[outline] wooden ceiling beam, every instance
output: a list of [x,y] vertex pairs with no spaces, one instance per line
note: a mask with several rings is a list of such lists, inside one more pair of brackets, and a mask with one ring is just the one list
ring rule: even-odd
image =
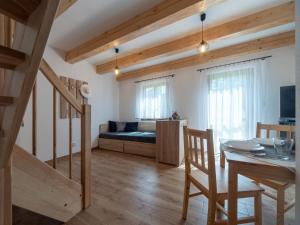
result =
[[147,67],[125,73],[118,75],[116,79],[119,81],[135,78],[156,73],[188,67],[207,63],[213,60],[221,58],[228,57],[236,55],[242,55],[254,53],[286,46],[295,44],[295,31],[291,31],[289,32],[281,33],[276,35],[255,40],[243,43],[230,46],[223,48],[210,51],[203,55],[200,54],[168,62]]
[[152,8],[107,31],[76,47],[66,53],[65,60],[70,63],[74,63],[80,61],[104,51],[134,39],[138,37],[185,18],[195,14],[206,9],[213,4],[225,1],[226,0],[166,0]]
[[77,0],[60,0],[60,3],[58,8],[56,14],[55,18],[59,17],[61,15],[73,5]]
[[[205,40],[209,42],[219,40],[217,39],[225,38],[257,32],[266,29],[289,23],[294,22],[295,20],[295,4],[293,1],[249,15],[205,30],[204,35]],[[175,54],[186,51],[197,47],[202,40],[201,31],[193,34],[162,44],[146,49],[141,50],[120,58],[118,60],[118,67],[123,68],[144,62],[147,60],[160,56]],[[96,70],[98,74],[104,74],[112,71],[115,66],[115,60],[110,61],[96,66]]]

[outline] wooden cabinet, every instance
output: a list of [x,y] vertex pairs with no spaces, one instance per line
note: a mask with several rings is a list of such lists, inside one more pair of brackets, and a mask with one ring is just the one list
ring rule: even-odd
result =
[[184,153],[183,126],[187,124],[186,120],[160,120],[156,122],[157,139],[156,137],[157,149],[157,161],[163,163],[179,166],[182,162],[184,158]]

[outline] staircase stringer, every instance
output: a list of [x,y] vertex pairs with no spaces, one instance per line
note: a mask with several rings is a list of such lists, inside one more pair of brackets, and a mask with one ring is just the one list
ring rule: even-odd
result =
[[11,155],[22,121],[30,96],[32,88],[33,88],[37,74],[40,62],[43,55],[52,24],[54,20],[59,1],[60,0],[42,0],[39,6],[30,17],[22,32],[22,25],[18,24],[16,31],[16,36],[14,46],[14,48],[22,51],[28,55],[24,63],[16,68],[11,75],[11,86],[7,92],[8,96],[16,97],[16,102],[5,109],[2,121],[2,128],[6,134],[5,137],[0,138],[0,168],[4,168],[7,164]]
[[15,144],[12,156],[12,201],[14,205],[31,211],[44,216],[64,222],[67,222],[82,210],[82,188],[80,184],[68,178],[58,171],[40,160],[20,147]]

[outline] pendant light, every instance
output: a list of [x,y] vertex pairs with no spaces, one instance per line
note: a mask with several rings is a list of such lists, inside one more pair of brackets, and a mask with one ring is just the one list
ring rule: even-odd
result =
[[120,71],[119,66],[118,68],[118,63],[117,59],[119,51],[118,47],[117,49],[116,47],[115,50],[116,58],[114,71],[115,75],[119,75]]
[[203,53],[207,52],[209,47],[208,43],[204,40],[203,35],[204,30],[203,29],[203,24],[206,18],[206,14],[204,13],[203,12],[200,16],[200,17],[202,24],[202,40],[198,48],[199,52],[203,54]]

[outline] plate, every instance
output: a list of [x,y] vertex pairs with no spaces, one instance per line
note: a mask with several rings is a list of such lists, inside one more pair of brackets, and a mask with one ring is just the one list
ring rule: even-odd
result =
[[225,141],[224,145],[230,148],[243,151],[257,151],[264,150],[264,147],[262,146],[258,143],[252,140],[231,140],[226,142]]
[[273,141],[272,139],[264,138],[254,138],[253,141],[261,145],[266,146],[273,147],[274,145]]

